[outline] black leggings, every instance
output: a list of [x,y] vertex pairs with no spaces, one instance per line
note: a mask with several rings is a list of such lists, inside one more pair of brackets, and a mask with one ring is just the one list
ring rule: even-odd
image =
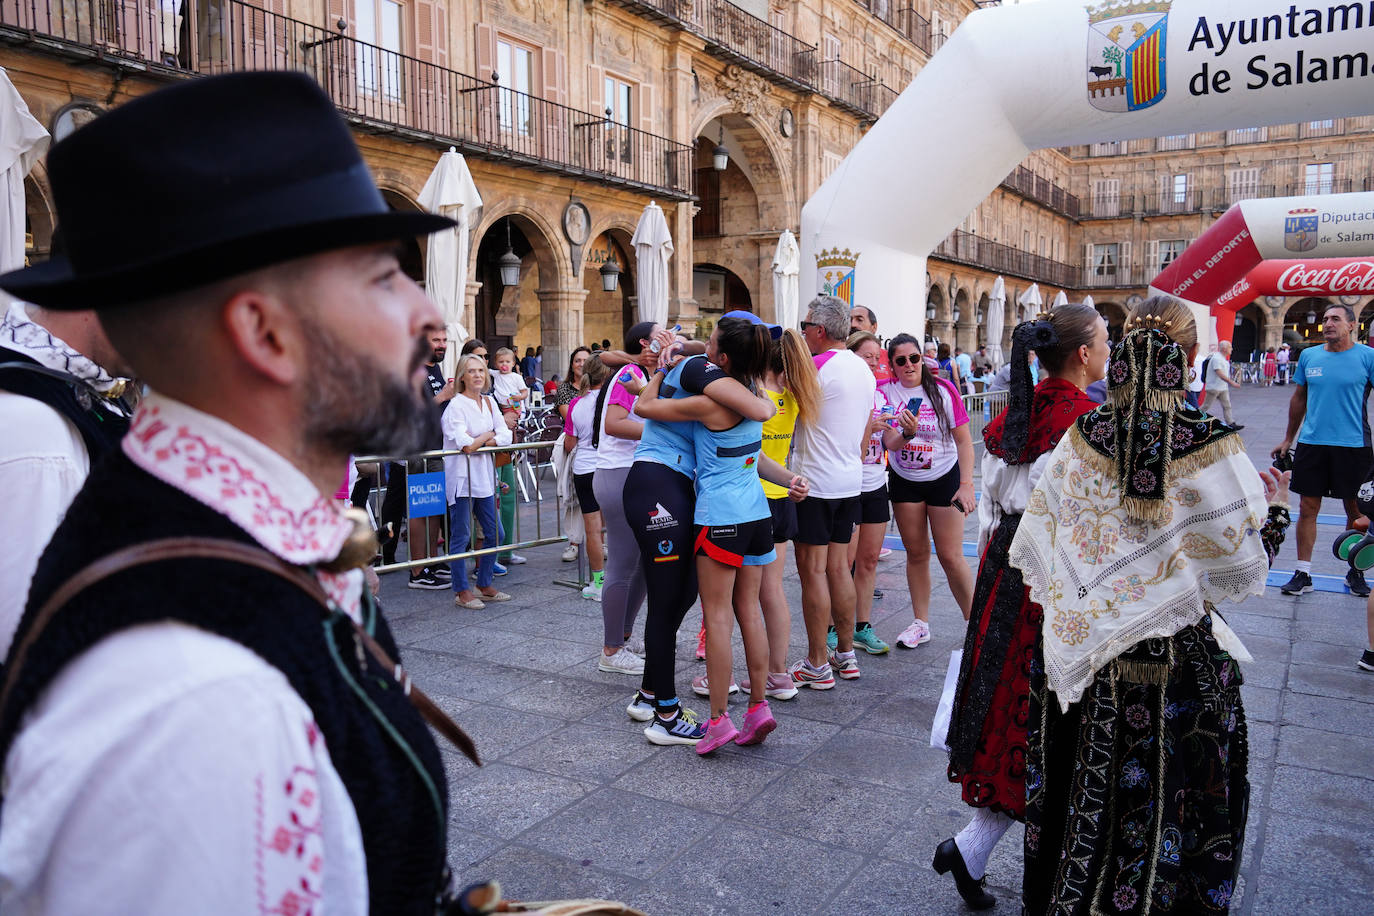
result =
[[657,462],[635,461],[627,476],[623,497],[625,514],[639,546],[647,591],[647,608],[645,628],[645,662],[642,689],[661,701],[675,699],[675,659],[677,632],[687,611],[696,600],[698,591],[693,544],[694,483],[690,477]]

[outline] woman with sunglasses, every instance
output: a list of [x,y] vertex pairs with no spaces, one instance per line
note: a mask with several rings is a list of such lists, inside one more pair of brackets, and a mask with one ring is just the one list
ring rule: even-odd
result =
[[973,576],[963,556],[962,540],[964,519],[975,507],[973,484],[974,456],[967,412],[953,384],[926,369],[917,338],[905,333],[895,336],[887,349],[894,380],[882,388],[898,422],[883,435],[888,454],[888,489],[906,555],[906,572],[915,620],[896,639],[898,647],[911,649],[930,640],[929,613],[931,586],[929,566],[931,538],[953,596],[965,620],[969,618],[973,587]]

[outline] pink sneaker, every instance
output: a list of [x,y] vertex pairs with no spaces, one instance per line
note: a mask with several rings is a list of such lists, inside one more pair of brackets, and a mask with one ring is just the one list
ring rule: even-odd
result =
[[772,715],[768,703],[764,701],[747,711],[743,721],[743,726],[735,740],[737,745],[749,745],[761,743],[777,726],[777,722]]
[[695,656],[697,660],[705,660],[705,629],[703,624],[699,632],[699,636]]
[[734,725],[730,715],[726,713],[717,719],[713,719],[709,721],[705,736],[696,745],[696,750],[699,755],[706,755],[735,740],[739,733]]
[[[765,683],[765,697],[772,699],[789,700],[797,696],[798,691],[789,672],[770,672]],[[741,690],[747,693],[751,691],[750,680],[746,677],[740,683]]]
[[[694,693],[700,696],[709,697],[710,692],[708,676],[703,674],[694,678],[692,684]],[[740,689],[739,684],[732,679],[728,689],[728,694],[732,695],[738,693]]]

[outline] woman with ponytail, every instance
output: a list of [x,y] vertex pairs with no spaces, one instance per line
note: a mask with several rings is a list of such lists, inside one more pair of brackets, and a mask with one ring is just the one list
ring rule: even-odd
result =
[[[1097,405],[1083,392],[1089,384],[1103,377],[1108,353],[1106,322],[1093,308],[1081,304],[1057,307],[1049,317],[1021,323],[1014,329],[1008,408],[985,427],[979,526],[980,564],[947,738],[950,781],[961,783],[963,800],[976,810],[969,826],[937,848],[934,865],[942,873],[952,871],[960,894],[973,909],[993,906],[994,898],[980,885],[988,858],[1004,831],[1025,817],[1025,761],[1030,659],[1042,616],[1041,608],[1030,601],[1019,571],[1008,566],[1008,550],[1032,490],[1057,443],[1074,421]],[[1028,359],[1032,349],[1048,374],[1037,386],[1032,383]]]

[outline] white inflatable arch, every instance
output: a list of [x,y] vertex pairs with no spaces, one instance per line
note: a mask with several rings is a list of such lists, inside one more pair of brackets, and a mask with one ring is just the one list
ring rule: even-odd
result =
[[[809,288],[803,279],[803,300],[832,286],[876,310],[887,334],[902,330],[924,336],[927,256],[1033,149],[1294,122],[1374,113],[1374,0],[1104,0],[1046,0],[974,11],[802,208],[802,276],[817,278]],[[1207,327],[1207,310],[1195,304],[1201,327]]]

